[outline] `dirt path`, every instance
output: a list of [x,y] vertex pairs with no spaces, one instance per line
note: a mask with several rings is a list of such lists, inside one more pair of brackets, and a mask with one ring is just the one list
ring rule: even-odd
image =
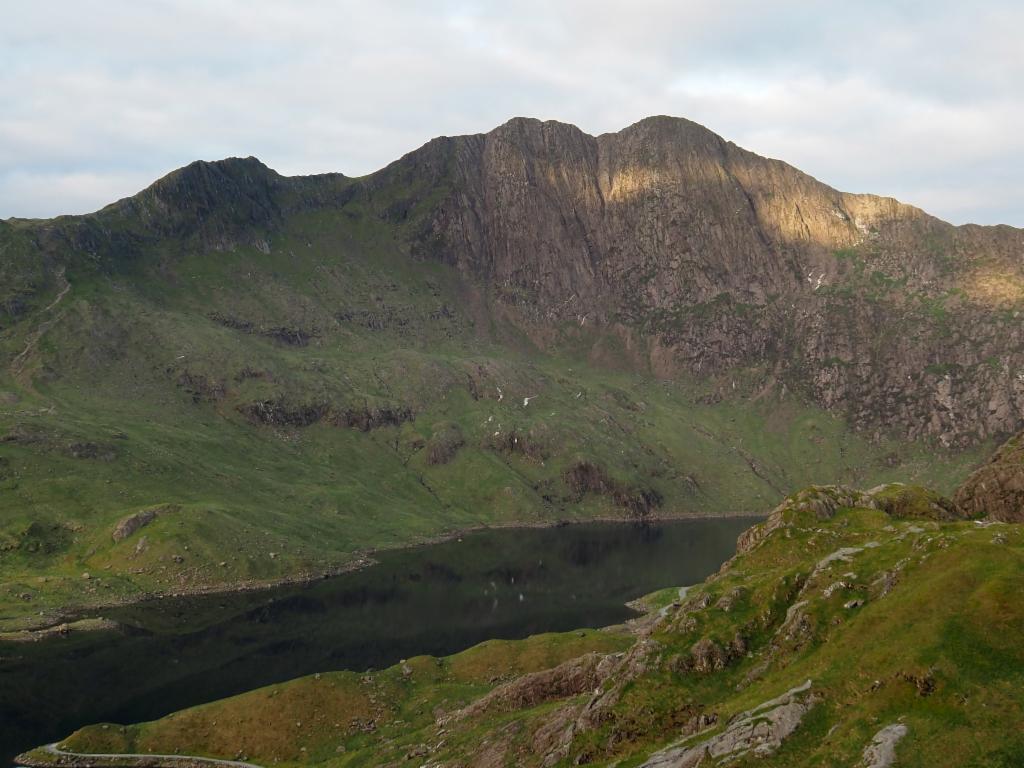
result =
[[[127,760],[133,768],[160,768],[264,768],[255,763],[185,755],[142,754],[90,754],[61,751],[55,743],[44,746],[35,751],[42,751],[62,759],[59,765],[72,766],[80,765],[92,768],[101,768],[106,760],[111,768],[123,766]],[[51,766],[55,763],[37,760],[26,754],[16,758],[16,764],[30,766]]]
[[[59,315],[43,322],[30,334],[25,349],[12,360],[10,367],[11,372],[15,376],[21,373],[26,359],[47,329],[58,319]],[[65,276],[65,271],[63,267],[55,274],[59,287],[59,293],[52,302],[43,309],[41,314],[49,313],[59,305],[69,291],[71,286]]]

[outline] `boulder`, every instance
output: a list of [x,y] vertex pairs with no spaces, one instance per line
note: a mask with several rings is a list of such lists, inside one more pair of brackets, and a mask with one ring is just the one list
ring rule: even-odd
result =
[[969,517],[983,517],[1008,522],[1024,522],[1024,438],[1024,433],[1019,433],[1002,445],[988,462],[971,474],[955,492],[953,500]]

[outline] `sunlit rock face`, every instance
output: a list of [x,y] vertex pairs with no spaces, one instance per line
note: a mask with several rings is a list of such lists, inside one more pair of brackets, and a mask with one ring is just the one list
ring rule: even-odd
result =
[[449,262],[486,287],[536,341],[545,345],[565,334],[594,339],[594,357],[600,359],[610,334],[632,362],[665,377],[678,373],[725,374],[737,368],[755,369],[752,390],[801,391],[870,432],[889,430],[955,447],[1016,430],[1024,413],[1024,342],[1017,307],[1024,308],[1024,232],[1008,227],[953,226],[890,198],[841,193],[784,163],[753,155],[688,120],[654,116],[618,132],[594,137],[565,124],[517,118],[487,134],[436,139],[366,181],[371,196],[390,201],[381,214],[407,222],[414,254]]

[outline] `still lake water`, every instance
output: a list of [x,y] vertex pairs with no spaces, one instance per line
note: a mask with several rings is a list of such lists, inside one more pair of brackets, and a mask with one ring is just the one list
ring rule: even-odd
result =
[[447,655],[489,638],[518,638],[537,633],[616,624],[634,614],[623,603],[661,587],[698,583],[734,553],[737,534],[755,522],[755,518],[719,518],[665,522],[644,526],[624,524],[583,524],[541,529],[508,529],[473,532],[456,541],[379,553],[377,566],[305,585],[281,587],[258,592],[158,600],[130,607],[103,610],[101,614],[124,625],[122,630],[86,633],[25,644],[0,643],[0,765],[24,749],[56,740],[84,724],[107,721],[125,723],[152,719],[182,708],[319,671],[380,668],[419,654]]

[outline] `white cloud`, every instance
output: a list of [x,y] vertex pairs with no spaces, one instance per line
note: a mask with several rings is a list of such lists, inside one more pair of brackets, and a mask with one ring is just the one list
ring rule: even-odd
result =
[[688,116],[754,151],[779,157],[840,188],[896,195],[951,220],[1024,224],[1024,133],[1024,100],[1019,96],[1024,64],[1016,33],[1024,22],[1024,9],[1010,0],[963,3],[902,0],[824,5],[803,0],[688,0],[472,2],[468,0],[280,3],[274,0],[155,0],[149,3],[54,0],[7,9],[0,33],[0,216],[44,216],[95,209],[194,159],[253,154],[284,173],[335,171],[363,175],[438,135],[485,131],[517,114],[562,119],[593,133],[619,129],[651,113]]

